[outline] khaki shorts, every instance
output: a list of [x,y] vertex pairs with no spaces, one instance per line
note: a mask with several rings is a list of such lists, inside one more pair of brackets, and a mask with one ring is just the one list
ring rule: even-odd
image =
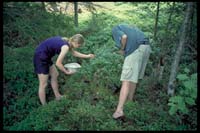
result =
[[142,79],[144,76],[145,69],[151,52],[151,48],[150,45],[140,45],[133,53],[129,55],[125,58],[124,63],[122,68],[121,79],[119,80],[124,81],[131,81],[135,83],[138,83],[138,79]]

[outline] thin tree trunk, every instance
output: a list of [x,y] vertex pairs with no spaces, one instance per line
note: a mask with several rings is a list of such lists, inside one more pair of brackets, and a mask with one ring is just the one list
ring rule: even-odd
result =
[[[162,75],[161,69],[162,69],[164,68],[160,66],[161,64],[160,65],[160,60],[159,58],[159,62],[157,67],[155,71],[154,70],[155,74],[154,72],[155,80],[155,84],[160,81],[160,79]],[[157,28],[159,17],[159,8],[160,4],[158,1],[157,5],[157,9],[155,21],[154,32],[154,38],[153,36],[155,42],[157,39],[156,40]],[[159,75],[159,79],[158,77]]]
[[74,2],[74,20],[75,26],[79,27],[78,26],[78,2]]
[[174,10],[175,6],[175,2],[173,2],[173,3],[170,14],[168,20],[166,30],[166,34],[168,32],[171,25],[171,20]]
[[159,6],[160,2],[158,2],[157,5],[157,10],[155,23],[154,32],[154,41],[156,39],[157,29],[158,22],[159,14]]
[[183,29],[182,34],[181,34],[179,43],[175,56],[173,63],[171,67],[170,77],[169,80],[167,94],[173,96],[174,94],[175,89],[174,86],[174,82],[176,78],[177,70],[180,60],[181,55],[185,44],[187,41],[186,39],[188,34],[189,29],[191,25],[191,23],[190,19],[192,18],[193,10],[194,3],[192,2],[188,2],[187,4],[187,8],[185,18],[183,25]]
[[45,4],[45,2],[42,2],[42,8],[45,12],[46,11]]
[[164,55],[160,57],[159,62],[160,69],[159,70],[159,74],[158,81],[159,83],[162,79],[164,70],[164,59],[165,55]]
[[[159,68],[159,74],[158,81],[159,83],[162,79],[163,77],[164,67],[165,69],[164,62],[164,58],[165,58],[168,47],[167,46],[166,48],[167,44],[169,38],[168,37],[170,36],[166,36],[162,39],[166,41],[161,42],[161,44],[160,44],[162,49],[162,53],[160,58],[159,61],[160,59]],[[172,7],[170,7],[170,12],[166,28],[165,32],[166,30],[166,35],[168,35],[169,29],[171,27],[171,23],[172,17],[174,10],[175,6],[175,2],[174,1]]]
[[66,13],[66,9],[67,10],[70,3],[68,2],[66,2],[65,9],[64,8],[64,13]]

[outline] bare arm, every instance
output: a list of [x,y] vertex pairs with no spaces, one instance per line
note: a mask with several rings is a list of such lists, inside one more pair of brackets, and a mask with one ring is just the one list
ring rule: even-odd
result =
[[122,37],[121,42],[121,48],[118,52],[119,54],[124,55],[124,51],[126,46],[127,39],[127,35],[125,33]]
[[94,55],[92,54],[84,54],[79,52],[72,49],[72,55],[76,57],[83,58],[94,58]]
[[58,57],[56,62],[56,66],[63,72],[66,74],[73,74],[70,72],[66,69],[64,67],[62,63],[65,56],[69,50],[69,47],[67,46],[62,46],[61,51]]
[[121,50],[124,50],[126,45],[127,39],[127,35],[125,33],[122,37],[121,42]]

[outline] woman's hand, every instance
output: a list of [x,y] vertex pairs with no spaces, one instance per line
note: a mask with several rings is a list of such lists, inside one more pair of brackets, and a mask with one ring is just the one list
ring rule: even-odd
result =
[[76,72],[70,71],[67,69],[66,68],[65,74],[70,75],[74,74]]
[[88,54],[89,58],[93,59],[95,56],[94,54]]

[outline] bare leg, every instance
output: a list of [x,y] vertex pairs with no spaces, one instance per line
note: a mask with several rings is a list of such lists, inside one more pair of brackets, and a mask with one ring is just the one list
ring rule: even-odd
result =
[[133,100],[133,98],[136,88],[136,83],[130,82],[129,91],[128,98],[127,99],[131,101]]
[[47,85],[48,75],[44,74],[38,74],[39,82],[39,89],[38,93],[40,101],[42,104],[42,105],[46,104],[46,95],[45,90]]
[[114,114],[113,115],[114,118],[116,118],[123,115],[123,108],[124,104],[126,101],[129,91],[130,82],[128,81],[122,81],[122,87],[120,93],[119,102],[116,110]]
[[59,74],[55,66],[56,65],[52,65],[50,68],[51,81],[51,85],[55,96],[56,98],[56,100],[60,100],[60,99],[62,95],[59,93],[58,88],[58,83],[57,78]]

